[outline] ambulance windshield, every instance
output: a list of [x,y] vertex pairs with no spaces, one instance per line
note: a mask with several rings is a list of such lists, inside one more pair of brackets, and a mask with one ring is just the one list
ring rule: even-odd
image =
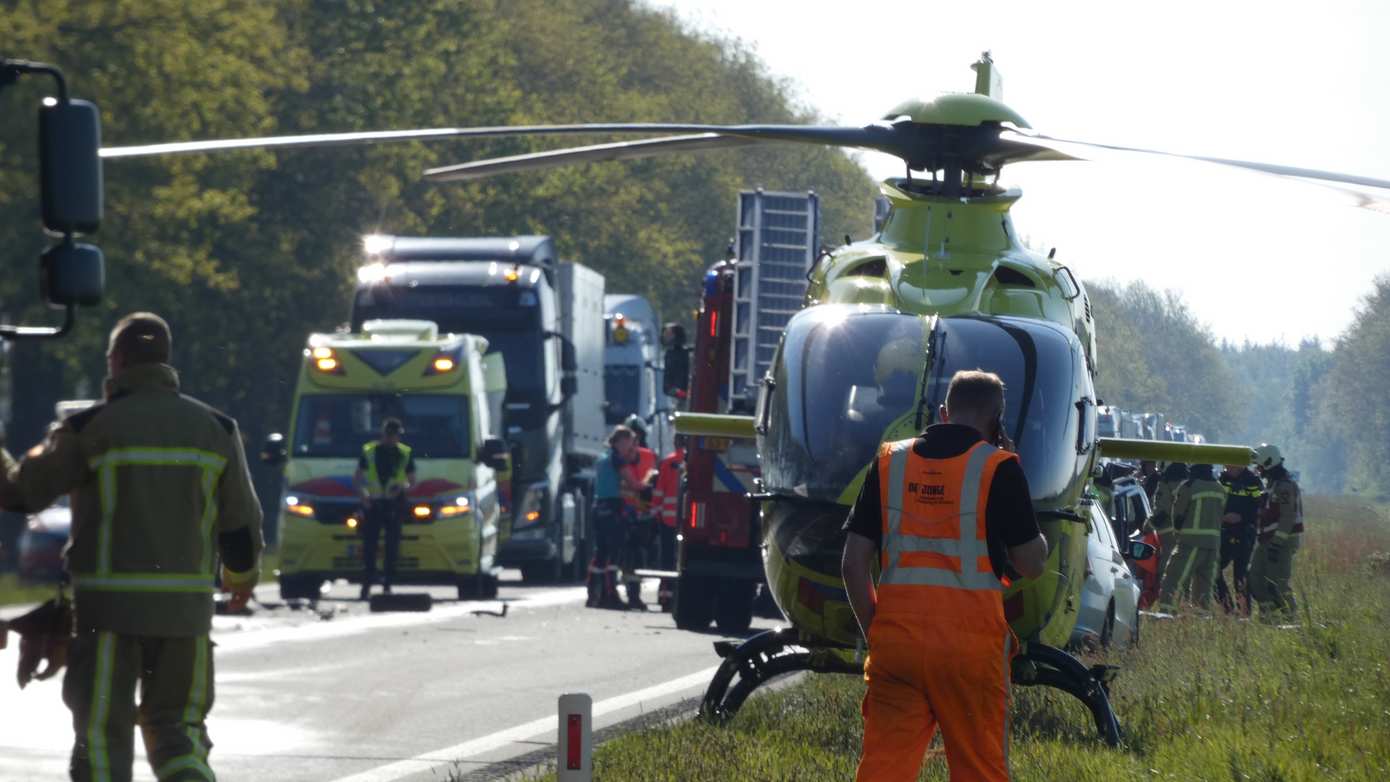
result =
[[461,395],[424,394],[316,394],[302,397],[299,403],[293,436],[293,457],[357,457],[364,444],[378,437],[383,419],[393,417],[402,421],[406,431],[401,441],[411,447],[417,458],[466,458],[471,455],[469,397]]

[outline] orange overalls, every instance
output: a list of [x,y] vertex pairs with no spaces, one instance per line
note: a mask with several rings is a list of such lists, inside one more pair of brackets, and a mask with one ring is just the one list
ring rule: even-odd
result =
[[917,780],[925,752],[940,725],[952,781],[1008,780],[1006,715],[1011,658],[1016,648],[1003,612],[1002,585],[991,569],[984,523],[986,500],[998,465],[1017,456],[981,442],[962,455],[947,459],[926,459],[913,453],[911,440],[883,444],[878,459],[883,531],[881,565],[865,671],[868,689],[862,705],[864,721],[863,752],[856,777],[857,781]]

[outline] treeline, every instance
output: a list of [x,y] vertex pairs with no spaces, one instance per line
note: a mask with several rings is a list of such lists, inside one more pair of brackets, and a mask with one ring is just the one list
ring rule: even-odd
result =
[[[54,395],[99,394],[105,331],[119,314],[142,308],[170,319],[186,389],[235,414],[250,437],[286,426],[289,396],[305,335],[345,321],[363,233],[494,235],[545,233],[555,236],[561,253],[607,274],[609,291],[646,294],[669,319],[689,315],[703,268],[722,256],[735,227],[736,193],[740,188],[815,189],[823,195],[825,234],[864,234],[871,225],[873,186],[861,169],[839,151],[795,145],[559,169],[468,184],[426,185],[419,175],[428,166],[548,148],[557,142],[512,138],[108,161],[106,218],[97,240],[108,258],[108,297],[67,340],[16,349],[8,365],[14,381],[12,446],[28,447],[46,422]],[[790,122],[815,120],[742,44],[690,32],[668,15],[627,0],[291,0],[274,4],[247,0],[0,1],[5,54],[55,62],[68,72],[72,93],[101,105],[105,145],[257,135],[426,127],[599,121]],[[40,252],[33,108],[51,85],[29,78],[0,96],[0,238],[7,274],[0,278],[0,300],[10,321],[42,319],[32,261]],[[593,143],[598,138],[570,137],[564,143]]]
[[1102,335],[1096,393],[1106,402],[1129,409],[1162,411],[1212,441],[1278,444],[1307,487],[1322,492],[1382,496],[1390,494],[1390,276],[1376,280],[1347,331],[1328,350],[1311,338],[1296,346],[1220,343],[1200,324],[1176,294],[1156,292],[1139,282],[1123,288],[1093,284],[1087,287]]

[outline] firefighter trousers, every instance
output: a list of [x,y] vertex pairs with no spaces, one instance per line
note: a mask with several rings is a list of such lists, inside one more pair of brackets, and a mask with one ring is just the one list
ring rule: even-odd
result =
[[[1255,530],[1249,526],[1239,525],[1225,528],[1222,537],[1220,550],[1221,554],[1215,586],[1217,599],[1228,612],[1238,611],[1248,614],[1250,595],[1248,578],[1252,552],[1255,544]],[[1225,573],[1228,564],[1233,572],[1234,592],[1227,587]]]
[[870,627],[870,654],[865,666],[866,693],[861,708],[864,720],[863,749],[855,782],[917,781],[925,753],[939,726],[952,782],[1009,780],[1007,760],[1007,704],[1013,643],[1007,626],[995,634],[962,629],[967,623],[953,623],[948,627],[909,627],[911,621],[878,614]]
[[1219,549],[1215,547],[1195,546],[1179,537],[1177,547],[1165,570],[1160,590],[1159,605],[1166,610],[1173,610],[1184,597],[1201,608],[1208,608],[1211,604],[1219,557]]
[[158,780],[215,780],[207,758],[212,745],[204,723],[213,703],[212,643],[207,635],[184,637],[149,637],[122,635],[106,631],[83,631],[73,639],[63,686],[63,699],[72,713],[75,739],[70,765],[70,777],[77,782],[123,782],[132,779],[135,725],[140,725],[149,764]]
[[1166,531],[1159,531],[1159,547],[1157,555],[1157,572],[1161,583],[1167,568],[1167,564],[1171,561],[1176,543],[1176,532],[1170,528]]
[[404,498],[371,499],[359,531],[362,542],[363,570],[363,588],[368,589],[377,579],[377,548],[384,532],[385,544],[383,563],[384,576],[383,585],[390,586],[395,576],[405,510]]
[[1279,615],[1288,620],[1295,615],[1297,606],[1291,584],[1294,557],[1299,547],[1297,539],[1284,540],[1258,544],[1253,554],[1250,581],[1251,598],[1259,605],[1261,620],[1270,620]]

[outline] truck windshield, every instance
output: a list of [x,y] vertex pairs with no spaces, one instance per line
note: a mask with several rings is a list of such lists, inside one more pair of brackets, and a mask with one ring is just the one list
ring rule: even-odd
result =
[[343,458],[359,456],[364,444],[378,437],[382,421],[389,416],[400,419],[406,428],[403,440],[419,458],[465,458],[470,456],[470,422],[468,397],[459,395],[393,394],[317,394],[302,397],[299,403],[293,440],[293,455],[299,457],[328,457]]
[[641,368],[635,365],[606,365],[605,370],[605,396],[606,400],[605,419],[608,424],[620,424],[629,416],[638,413],[640,394]]
[[369,296],[359,291],[353,310],[353,328],[358,331],[364,321],[375,319],[421,319],[435,322],[441,333],[464,333],[482,336],[489,341],[488,353],[501,351],[505,359],[509,398],[526,401],[544,398],[547,393],[543,363],[547,344],[543,337],[536,292],[529,289],[499,288],[487,289],[459,286],[422,286],[418,288],[394,288],[387,292],[376,290]]

